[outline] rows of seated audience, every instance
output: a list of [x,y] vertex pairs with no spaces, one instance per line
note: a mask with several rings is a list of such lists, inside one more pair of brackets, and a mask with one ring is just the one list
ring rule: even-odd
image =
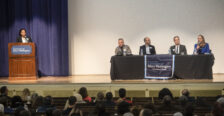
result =
[[[177,98],[173,97],[172,92],[167,88],[163,88],[159,93],[158,98],[153,99],[154,104],[151,99],[145,98],[140,98],[132,99],[126,96],[126,90],[123,88],[119,89],[119,98],[113,97],[113,93],[107,92],[104,96],[104,92],[98,92],[96,98],[88,96],[88,90],[84,87],[80,88],[78,93],[75,93],[74,95],[67,98],[63,101],[63,107],[65,108],[60,108],[51,96],[44,97],[40,96],[36,93],[31,94],[29,89],[25,88],[22,96],[18,96],[8,97],[8,89],[6,86],[2,86],[0,90],[0,116],[164,116],[194,116],[198,115],[211,116],[224,116],[224,97],[218,95],[217,98],[213,103],[206,104],[206,100],[200,100],[190,96],[189,90],[185,89],[182,92],[182,96]],[[204,108],[205,112],[199,113],[200,107]]]

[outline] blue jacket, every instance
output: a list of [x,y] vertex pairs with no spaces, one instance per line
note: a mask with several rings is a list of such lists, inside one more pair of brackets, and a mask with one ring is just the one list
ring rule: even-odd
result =
[[211,53],[210,52],[209,44],[207,42],[206,45],[203,47],[197,50],[197,44],[194,45],[194,51],[197,51],[198,55],[199,54]]

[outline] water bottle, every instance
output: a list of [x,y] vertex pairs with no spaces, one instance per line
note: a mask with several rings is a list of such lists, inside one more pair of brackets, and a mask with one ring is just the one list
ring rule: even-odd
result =
[[196,49],[195,48],[193,54],[196,55],[198,54]]
[[143,51],[144,50],[140,49],[140,55],[143,56]]
[[127,54],[126,48],[124,48],[123,51],[123,56],[126,56]]
[[168,52],[169,55],[171,55],[171,49],[169,49]]

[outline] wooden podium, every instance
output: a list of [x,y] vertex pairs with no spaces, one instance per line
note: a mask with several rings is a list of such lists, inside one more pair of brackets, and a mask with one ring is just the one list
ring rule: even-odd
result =
[[36,80],[37,71],[36,70],[36,61],[35,44],[33,43],[9,43],[8,46],[9,65],[9,80]]

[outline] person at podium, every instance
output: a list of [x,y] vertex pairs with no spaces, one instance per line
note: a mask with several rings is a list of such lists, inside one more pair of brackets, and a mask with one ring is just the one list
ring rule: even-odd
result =
[[179,36],[174,36],[173,40],[175,44],[176,45],[171,46],[169,50],[169,53],[173,55],[187,55],[187,51],[185,45],[181,45],[180,43],[180,39]]
[[139,55],[155,55],[156,53],[155,47],[152,45],[151,46],[151,41],[149,37],[145,37],[144,40],[145,45],[140,46]]
[[194,45],[194,54],[210,54],[211,52],[210,47],[209,49],[209,44],[205,42],[205,39],[203,35],[198,35],[198,43]]
[[32,39],[31,38],[26,36],[26,29],[23,28],[19,30],[19,38],[18,36],[16,41],[18,42],[25,43],[33,42],[32,41]]
[[118,41],[118,47],[116,47],[115,51],[115,55],[121,56],[132,55],[132,52],[129,46],[124,44],[124,39],[123,38],[119,38]]

